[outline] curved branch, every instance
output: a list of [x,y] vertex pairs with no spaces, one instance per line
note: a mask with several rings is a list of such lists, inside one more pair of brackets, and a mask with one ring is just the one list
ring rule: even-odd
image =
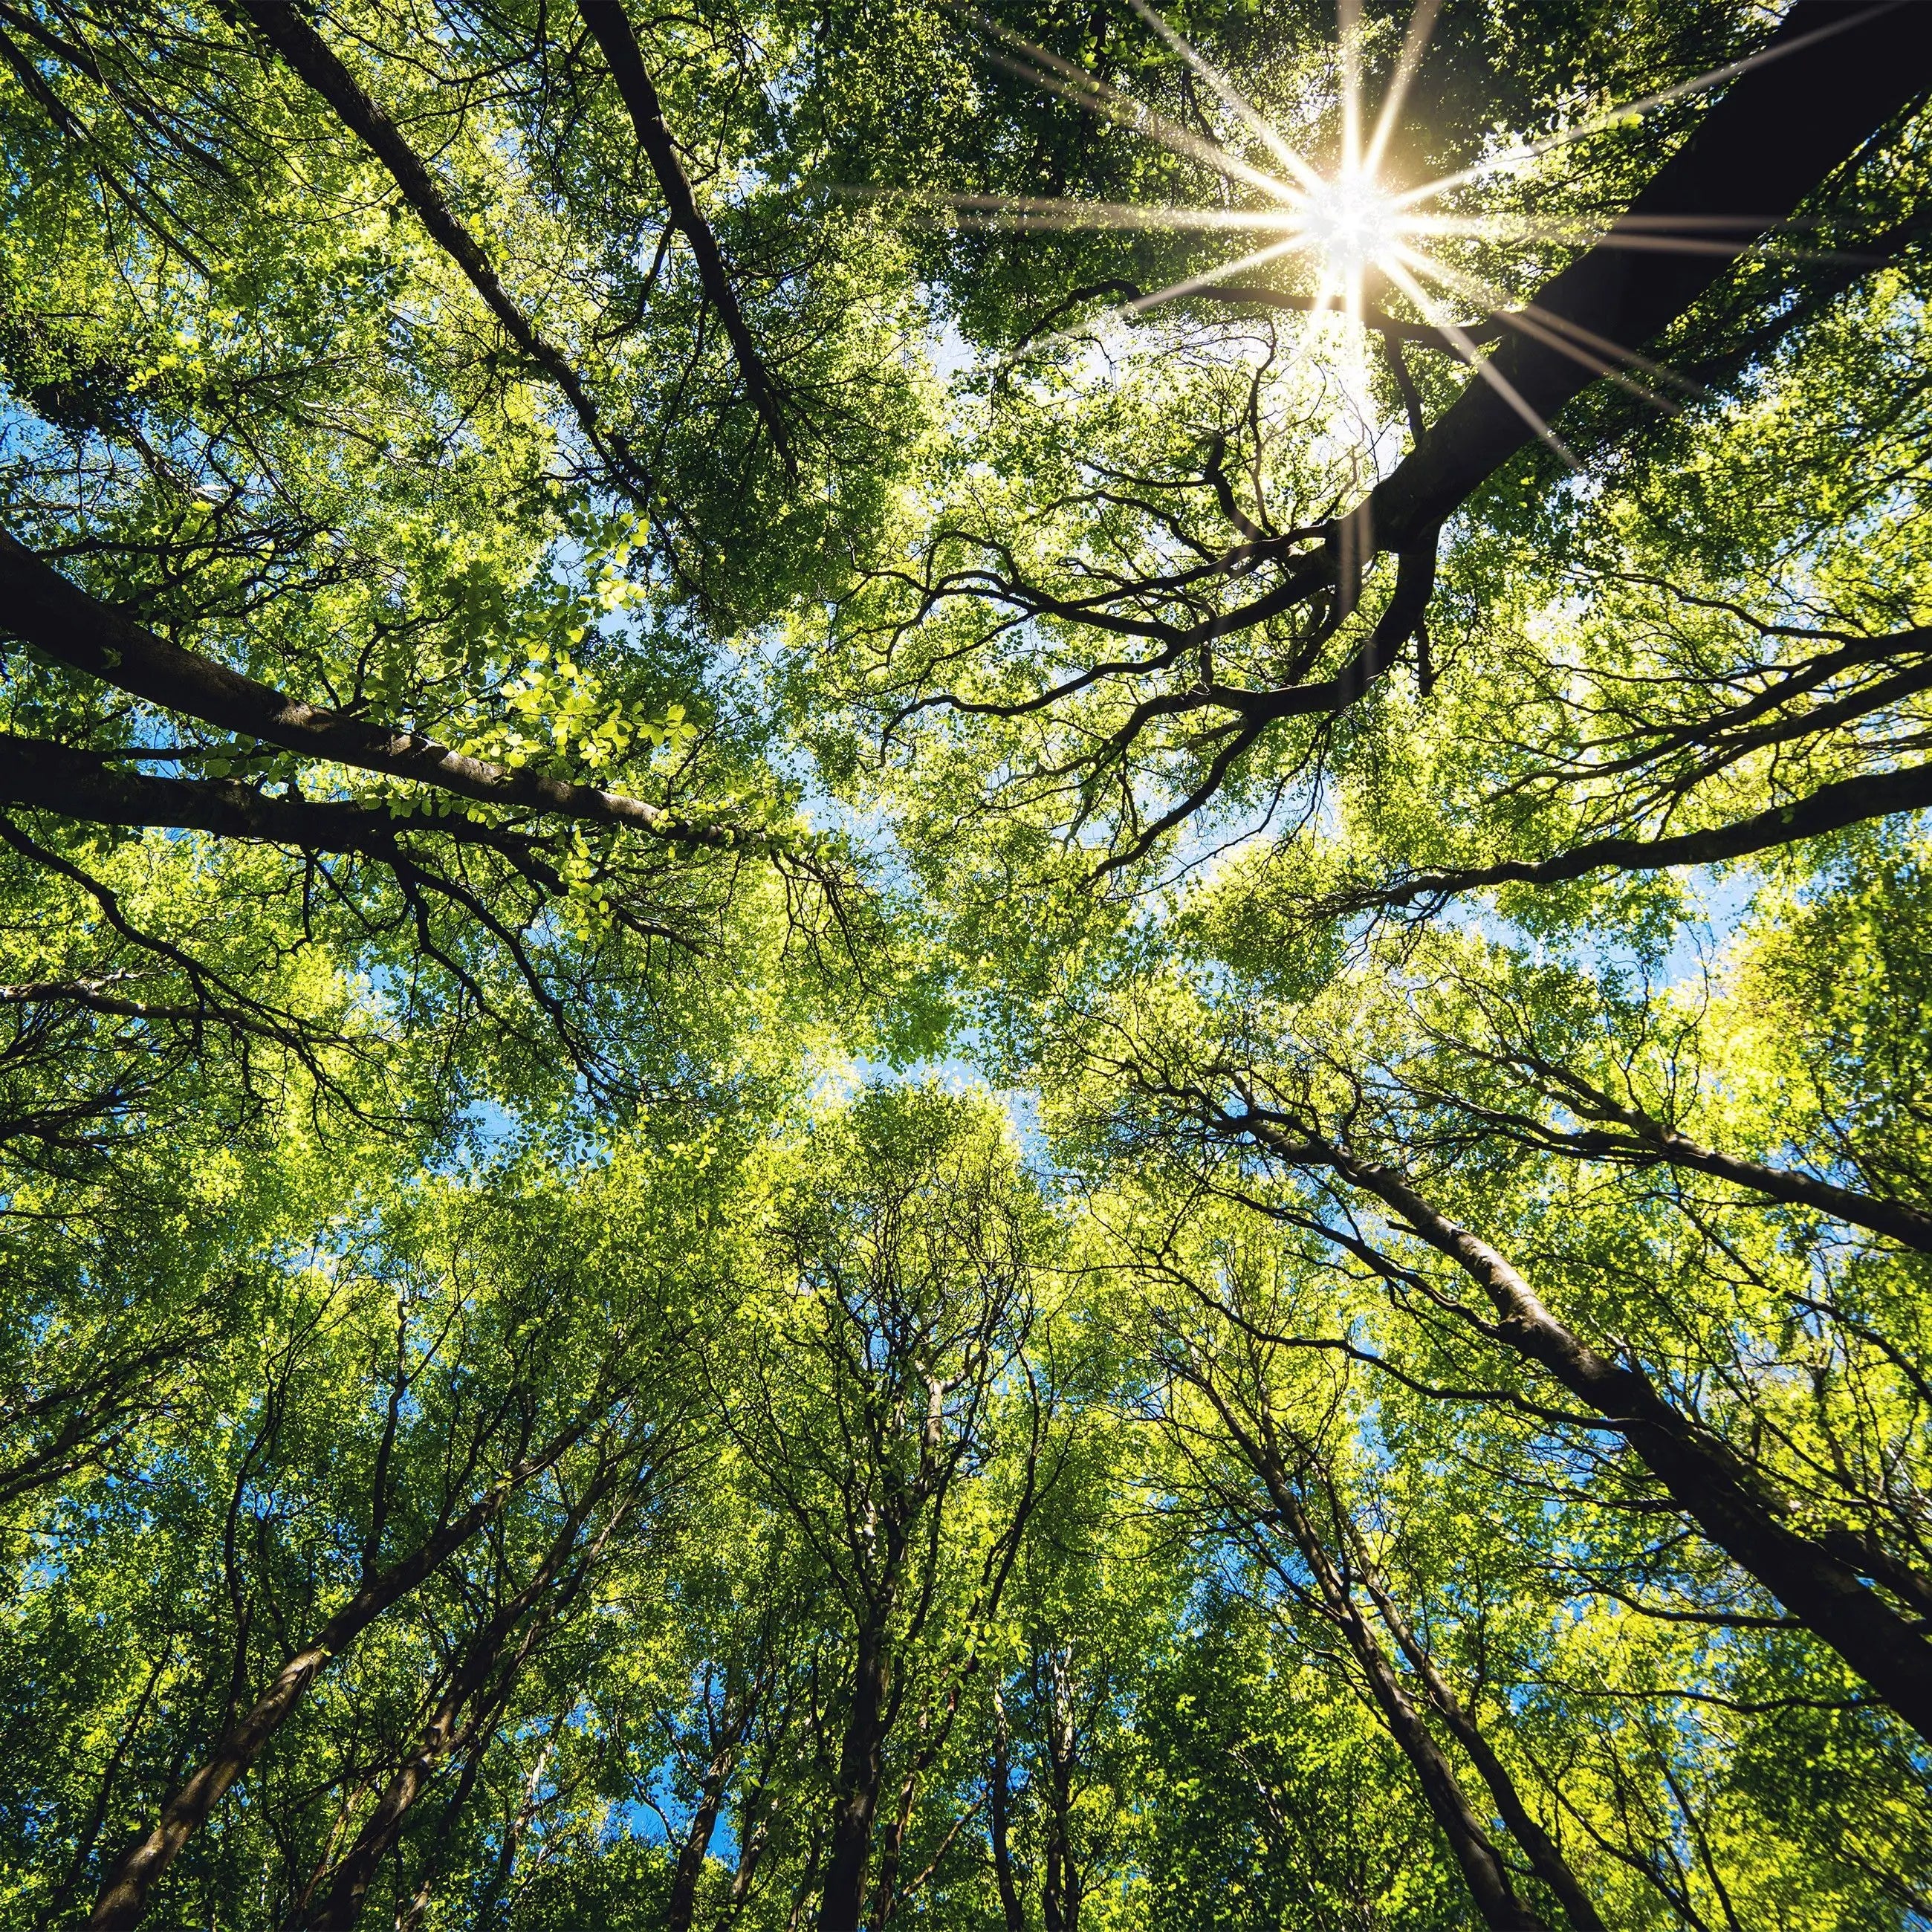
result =
[[610,66],[614,80],[629,112],[638,140],[656,174],[674,224],[684,233],[692,248],[706,297],[718,315],[754,407],[790,476],[797,472],[778,393],[746,324],[713,232],[699,209],[632,26],[619,0],[580,0],[579,10]]
[[1932,763],[1835,782],[1792,804],[1773,808],[1731,824],[1653,840],[1624,837],[1603,838],[1540,861],[1505,861],[1494,865],[1413,874],[1386,887],[1334,895],[1319,909],[1332,915],[1400,908],[1426,898],[1432,910],[1460,893],[1505,884],[1549,884],[1564,882],[1604,869],[1642,872],[1725,861],[1817,837],[1874,818],[1932,807]]
[[1932,1214],[1831,1183],[1808,1174],[1706,1148],[1642,1110],[1617,1099],[1569,1070],[1526,1054],[1512,1056],[1522,1065],[1558,1089],[1564,1102],[1580,1113],[1616,1121],[1627,1130],[1627,1137],[1597,1130],[1538,1136],[1544,1144],[1585,1156],[1643,1166],[1661,1162],[1727,1181],[1787,1205],[1810,1207],[1837,1220],[1878,1232],[1918,1251],[1932,1253]]
[[221,729],[315,758],[424,784],[466,798],[590,823],[622,826],[656,838],[723,850],[776,850],[772,835],[694,823],[635,797],[466,756],[421,733],[371,723],[338,710],[312,706],[162,639],[71,583],[10,535],[0,530],[0,597],[8,610],[6,627],[50,657],[143,699]]

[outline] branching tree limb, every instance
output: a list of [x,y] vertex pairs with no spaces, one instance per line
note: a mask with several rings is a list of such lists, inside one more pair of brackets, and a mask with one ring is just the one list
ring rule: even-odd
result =
[[[1106,682],[1179,673],[1232,639],[1296,612],[1327,612],[1270,684],[1245,686],[1224,678],[1196,677],[1136,699],[1120,728],[1102,735],[1093,757],[1114,762],[1158,721],[1217,710],[1252,722],[1346,710],[1388,670],[1389,655],[1377,652],[1325,678],[1310,675],[1375,556],[1414,553],[1508,461],[1536,442],[1562,406],[1603,378],[1606,344],[1634,354],[1679,320],[1932,82],[1932,10],[1916,4],[1871,8],[1848,0],[1797,0],[1764,50],[1771,56],[1739,74],[1690,136],[1630,203],[1609,233],[1535,292],[1533,328],[1509,326],[1457,398],[1365,500],[1330,518],[1315,547],[1304,530],[1240,544],[1184,576],[1129,576],[1084,564],[1092,591],[1072,597],[1028,579],[994,542],[948,530],[934,546],[977,546],[992,566],[932,574],[920,587],[922,618],[940,602],[972,601],[992,606],[1008,626],[1046,618],[1072,633],[1134,639],[1153,647],[1136,656],[1112,654],[1023,697],[923,693],[911,704],[1010,719],[1046,712]],[[1714,211],[1730,217],[1719,238],[1682,252],[1622,246],[1669,224],[1707,220]],[[1216,609],[1205,595],[1220,584],[1264,572],[1266,587],[1229,608]],[[1228,775],[1227,762],[1186,796],[1186,812],[1204,807]],[[1802,54],[1778,58],[1780,46],[1803,40]]]
[[341,711],[310,705],[160,638],[75,586],[10,535],[0,532],[0,596],[8,607],[8,627],[48,656],[124,691],[218,728],[315,758],[422,783],[474,801],[518,807],[565,819],[624,827],[650,837],[720,850],[767,851],[775,848],[771,835],[692,822],[639,799],[467,756],[417,732],[370,723]]
[[649,502],[652,484],[602,421],[598,406],[564,352],[544,337],[504,288],[497,272],[400,130],[337,56],[294,0],[238,0],[241,10],[288,65],[323,100],[380,160],[432,238],[457,265],[524,356],[547,376],[568,400],[586,435],[622,483],[643,502]]
[[1599,838],[1540,861],[1504,861],[1490,866],[1411,874],[1388,886],[1338,894],[1321,903],[1326,913],[1346,914],[1427,902],[1432,910],[1460,893],[1510,884],[1552,885],[1609,869],[1637,872],[1730,860],[1825,835],[1870,820],[1932,806],[1932,764],[1918,764],[1835,782],[1802,800],[1707,830],[1654,839],[1619,837]]
[[604,56],[669,208],[672,222],[684,234],[692,250],[706,299],[718,315],[754,406],[790,473],[796,473],[781,400],[747,325],[714,233],[698,206],[632,28],[620,0],[579,0],[581,15]]

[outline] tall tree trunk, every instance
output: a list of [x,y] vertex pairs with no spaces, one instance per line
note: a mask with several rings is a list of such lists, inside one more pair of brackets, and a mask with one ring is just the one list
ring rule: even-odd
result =
[[1394,1209],[1424,1241],[1454,1262],[1482,1288],[1500,1317],[1481,1331],[1546,1371],[1622,1436],[1676,1504],[1705,1534],[1850,1666],[1880,1699],[1928,1740],[1932,1742],[1932,1650],[1916,1622],[1887,1605],[1846,1561],[1788,1526],[1786,1505],[1728,1445],[1664,1399],[1641,1367],[1612,1362],[1554,1317],[1517,1270],[1498,1251],[1423,1200],[1396,1172],[1328,1149],[1328,1161],[1338,1173]]
[[[396,1844],[409,1814],[444,1756],[480,1742],[514,1678],[514,1667],[492,1696],[483,1694],[485,1680],[500,1657],[512,1625],[500,1617],[486,1628],[425,1726],[415,1750],[394,1773],[354,1843],[338,1866],[319,1906],[297,1922],[325,1927],[326,1932],[350,1932],[359,1918],[367,1894],[383,1861]],[[475,1704],[467,1723],[462,1719],[465,1706]]]
[[[482,1737],[501,1710],[534,1650],[584,1583],[640,1492],[634,1486],[588,1547],[579,1545],[585,1522],[618,1479],[617,1466],[608,1463],[577,1500],[536,1570],[473,1636],[412,1753],[398,1769],[351,1848],[333,1874],[326,1896],[312,1920],[334,1932],[351,1932],[377,1870],[394,1846],[412,1808],[442,1759]],[[526,1624],[521,1640],[511,1653],[510,1640]],[[542,1600],[557,1586],[548,1605]]]
[[1047,1840],[1042,1888],[1042,1912],[1046,1932],[1077,1932],[1082,1891],[1072,1834],[1072,1787],[1076,1767],[1077,1736],[1072,1715],[1070,1664],[1059,1654],[1049,1649],[1046,1654],[1048,1786]]
[[1504,1822],[1529,1860],[1536,1876],[1558,1900],[1575,1932],[1607,1932],[1603,1921],[1562,1852],[1525,1804],[1516,1783],[1390,1597],[1376,1567],[1358,1547],[1354,1553],[1356,1568],[1385,1625],[1426,1691],[1430,1702],[1482,1777]]
[[1549,1932],[1540,1917],[1516,1898],[1504,1864],[1455,1774],[1454,1768],[1407,1695],[1394,1666],[1331,1560],[1294,1488],[1268,1418],[1262,1416],[1258,1430],[1245,1426],[1219,1390],[1204,1379],[1200,1384],[1267,1490],[1276,1514],[1313,1576],[1321,1606],[1355,1656],[1389,1733],[1407,1758],[1489,1932]]
[[891,1664],[882,1619],[860,1627],[856,1648],[851,1703],[843,1738],[834,1794],[819,1924],[820,1932],[859,1932],[863,1906],[871,1838],[882,1772]]
[[745,1908],[770,1837],[770,1821],[778,1805],[776,1797],[768,1798],[762,1782],[745,1799],[740,1814],[739,1855],[721,1922],[725,1929],[735,1925]]
[[908,1769],[901,1781],[898,1804],[884,1837],[876,1881],[872,1888],[870,1914],[874,1928],[883,1928],[890,1922],[900,1900],[899,1883],[905,1838],[911,1821],[922,1768],[916,1765]]
[[1025,1922],[1014,1877],[1010,1842],[1010,1773],[1009,1731],[1003,1698],[997,1683],[993,1690],[994,1738],[988,1780],[989,1832],[992,1861],[1006,1932],[1026,1932]]
[[665,1932],[690,1932],[694,1912],[697,1889],[738,1754],[735,1742],[722,1748],[708,1766],[698,1803],[677,1858],[664,1918]]
[[826,1833],[822,1818],[813,1821],[808,1838],[806,1854],[787,1922],[788,1932],[800,1932],[805,1922],[807,1903],[818,1883]]
[[522,1483],[556,1460],[568,1444],[562,1439],[500,1482],[403,1560],[370,1577],[312,1639],[290,1654],[250,1710],[219,1738],[207,1758],[165,1803],[158,1824],[122,1853],[105,1877],[88,1921],[89,1932],[128,1932],[143,1916],[150,1890],[235,1782],[251,1768],[276,1732],[297,1708],[310,1682],[329,1661],[386,1610],[412,1591],[502,1509]]
[[560,388],[571,404],[586,436],[628,484],[641,481],[614,457],[596,405],[562,350],[543,336],[508,292],[472,233],[454,212],[428,169],[386,112],[362,88],[306,16],[309,10],[293,0],[238,0],[238,6],[290,68],[323,100],[380,160],[429,234],[459,268],[520,351]]

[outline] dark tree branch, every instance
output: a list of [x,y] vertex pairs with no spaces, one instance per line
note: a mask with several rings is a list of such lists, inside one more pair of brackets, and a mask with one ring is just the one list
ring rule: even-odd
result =
[[533,842],[461,818],[394,814],[380,805],[269,795],[236,779],[162,778],[118,770],[93,753],[12,734],[0,734],[0,805],[47,811],[94,824],[205,831],[218,836],[260,841],[313,852],[359,856],[393,865],[399,856],[398,834],[428,830],[497,851],[550,892],[562,893],[565,883],[532,848]]
[[1705,1147],[1633,1104],[1622,1101],[1569,1070],[1519,1048],[1496,1055],[1499,1061],[1523,1069],[1546,1083],[1563,1105],[1586,1117],[1615,1121],[1628,1132],[1620,1136],[1595,1128],[1568,1133],[1524,1124],[1537,1144],[1590,1159],[1610,1160],[1638,1166],[1665,1163],[1720,1179],[1788,1205],[1808,1207],[1842,1222],[1878,1232],[1920,1252],[1932,1252],[1932,1215],[1906,1204],[1832,1184],[1814,1176]]
[[720,318],[752,403],[789,474],[796,475],[780,398],[750,333],[713,232],[698,206],[635,35],[620,0],[580,0],[580,11],[604,56],[641,146],[658,181],[674,224],[683,232],[692,250],[706,297]]
[[772,850],[770,836],[692,823],[641,800],[464,755],[423,734],[365,722],[340,711],[311,706],[162,639],[72,584],[10,535],[0,531],[0,596],[8,609],[5,626],[50,657],[126,692],[218,728],[310,756],[422,783],[478,802],[517,807],[572,820],[626,827],[654,838],[724,850]]
[[[1553,322],[1633,350],[1647,344],[1706,292],[1745,251],[1784,220],[1872,134],[1932,82],[1932,8],[1918,4],[1871,6],[1868,0],[1796,0],[1768,46],[1832,30],[1793,58],[1772,58],[1741,74],[1686,142],[1636,196],[1606,237],[1545,284],[1534,299],[1536,309]],[[1397,548],[1420,530],[1439,524],[1534,435],[1521,415],[1491,382],[1475,379],[1369,500],[1376,543]],[[1498,344],[1488,364],[1544,422],[1597,378],[1594,373],[1547,340],[1512,332]],[[1718,212],[1739,220],[1710,254],[1631,251],[1618,245],[1630,234],[1666,220],[1706,218]]]
[[[1316,309],[1315,298],[1263,286],[1240,284],[1216,284],[1190,294],[1186,299],[1212,301],[1306,313]],[[1360,318],[1363,325],[1391,344],[1407,342],[1460,356],[1459,344],[1442,328],[1430,324],[1408,321],[1373,309],[1366,309]],[[1483,344],[1500,339],[1506,326],[1500,319],[1485,319],[1458,326],[1459,332],[1467,341]]]
[[1726,861],[1833,832],[1869,820],[1932,806],[1932,764],[1921,764],[1835,782],[1790,805],[1774,807],[1731,824],[1651,841],[1620,836],[1598,839],[1541,861],[1505,861],[1494,865],[1413,874],[1385,887],[1334,895],[1321,908],[1333,914],[1400,908],[1426,898],[1432,909],[1457,894],[1506,884],[1548,884],[1566,882],[1604,869],[1641,872]]
[[649,502],[650,480],[638,471],[627,451],[602,425],[596,402],[563,352],[542,334],[503,287],[497,273],[416,152],[390,117],[363,89],[293,0],[237,0],[240,10],[299,77],[326,102],[382,164],[431,237],[454,262],[524,356],[546,375],[565,395],[592,446],[640,501]]

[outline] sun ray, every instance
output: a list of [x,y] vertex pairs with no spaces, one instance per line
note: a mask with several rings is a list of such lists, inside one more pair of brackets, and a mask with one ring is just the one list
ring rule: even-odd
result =
[[1311,245],[1306,237],[1298,235],[1136,298],[1121,306],[1118,313],[1124,316],[1138,315],[1155,306],[1213,286],[1229,277],[1256,268],[1290,252],[1306,249]]
[[1211,232],[1281,231],[1303,226],[1303,217],[1287,209],[1227,210],[1171,205],[1093,202],[1076,199],[1008,196],[923,190],[916,193],[861,184],[834,189],[842,198],[910,202],[958,212],[969,218],[960,225],[1006,227],[1022,232],[1031,229],[1084,230],[1193,230]]
[[1323,182],[1322,176],[1234,87],[1230,80],[1181,36],[1147,0],[1128,0],[1131,8],[1170,48],[1181,56],[1231,111],[1235,114],[1304,190],[1318,190]]
[[1505,326],[1545,344],[1664,412],[1672,412],[1675,405],[1628,373],[1624,363],[1658,371],[1658,367],[1604,338],[1578,329],[1573,338],[1565,320],[1532,303],[1511,307],[1506,296],[1479,278],[1405,245],[1401,254],[1409,268],[1440,282],[1492,314]]
[[988,49],[988,59],[1096,113],[1145,135],[1185,158],[1194,160],[1225,176],[1291,206],[1300,200],[1300,190],[1114,88],[1109,84],[1036,44],[972,6],[955,4],[954,10],[1012,52],[1005,54]]
[[1360,65],[1360,0],[1337,0],[1338,36],[1342,124],[1342,178],[1353,178],[1360,172],[1361,163],[1361,106]]
[[1377,174],[1399,118],[1400,109],[1430,40],[1442,0],[1417,0],[1396,63],[1390,75],[1376,124],[1361,164],[1363,172],[1372,177]]
[[1537,324],[1642,372],[1658,383],[1699,400],[1712,400],[1712,392],[1707,386],[1684,377],[1662,364],[1533,302],[1523,302],[1498,316],[1507,326],[1510,316],[1528,316]]
[[1477,376],[1490,384],[1540,439],[1574,470],[1581,471],[1581,463],[1535,410],[1482,352],[1433,296],[1422,286],[1397,254],[1390,254],[1382,264],[1384,272],[1434,326],[1438,328]]
[[1717,85],[1827,38],[1866,19],[1870,12],[1884,10],[1886,0],[1877,7],[1858,12],[1848,8],[1844,16],[1804,34],[1773,44],[1669,87],[1602,111],[1569,128],[1483,159],[1469,167],[1408,190],[1397,197],[1398,205],[1405,207],[1424,202],[1500,171],[1522,164]]
[[1280,304],[1308,309],[1291,368],[1328,336],[1323,318],[1339,310],[1349,328],[1330,352],[1360,368],[1367,323],[1406,332],[1419,326],[1368,314],[1366,278],[1378,274],[1403,294],[1437,340],[1447,346],[1569,466],[1581,466],[1546,422],[1430,285],[1664,410],[1675,405],[1630,371],[1694,396],[1706,392],[1635,352],[1533,303],[1516,302],[1468,268],[1423,246],[1430,240],[1735,256],[1744,247],[1768,245],[1787,257],[1856,262],[1864,257],[1794,248],[1774,231],[1784,226],[1748,214],[1624,215],[1607,229],[1509,212],[1466,214],[1431,206],[1448,195],[1809,46],[1852,23],[1852,15],[1586,118],[1541,139],[1520,142],[1431,182],[1396,190],[1381,173],[1441,10],[1441,0],[1416,0],[1370,125],[1363,84],[1363,0],[1336,0],[1336,69],[1340,122],[1333,160],[1325,172],[1294,147],[1222,71],[1168,23],[1150,0],[1126,0],[1137,16],[1205,83],[1226,111],[1283,171],[1275,176],[1209,136],[1194,132],[982,13],[968,0],[940,0],[996,44],[986,56],[1000,66],[1266,197],[1261,209],[1234,209],[986,195],[929,195],[962,228],[1154,230],[1279,236],[1234,260],[1176,280],[1113,311],[1124,317],[1216,286],[1292,254],[1312,256],[1320,272],[1314,299],[1277,291]]
[[[1394,197],[1404,228],[1409,232],[1518,238],[1526,236],[1561,241],[1592,242],[1606,231],[1601,223],[1576,222],[1564,225],[1504,210],[1474,217],[1435,213],[1412,213]],[[1765,225],[1765,218],[1751,214],[1684,214],[1663,215],[1622,214],[1614,225],[1630,232],[1738,234],[1754,231]]]
[[[1703,232],[1672,232],[1678,224],[1665,218],[1620,220],[1607,230],[1582,223],[1568,224],[1506,214],[1477,217],[1412,215],[1404,212],[1399,218],[1403,235],[1466,238],[1496,242],[1528,241],[1646,252],[1733,256],[1766,225],[1754,216],[1689,218],[1681,226]],[[1819,262],[1858,263],[1870,259],[1852,252],[1812,249],[1768,235],[1762,243],[1789,260]]]

